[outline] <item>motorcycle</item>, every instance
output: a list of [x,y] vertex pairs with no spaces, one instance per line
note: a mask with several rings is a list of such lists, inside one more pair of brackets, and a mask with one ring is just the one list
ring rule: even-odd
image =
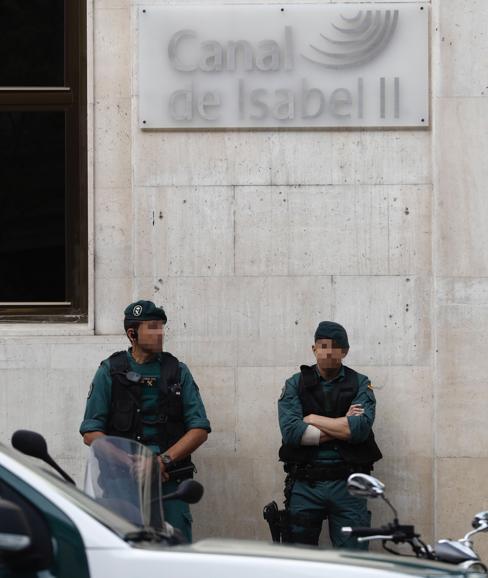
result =
[[342,532],[347,535],[357,537],[358,542],[363,542],[381,540],[383,548],[392,554],[401,555],[401,553],[387,545],[390,541],[394,544],[408,544],[414,553],[414,557],[434,560],[457,565],[465,570],[478,573],[487,573],[488,569],[474,549],[472,539],[475,534],[488,531],[488,511],[478,512],[472,522],[473,530],[467,532],[463,538],[456,540],[444,539],[437,541],[434,546],[424,543],[413,525],[400,524],[397,511],[386,497],[384,484],[373,476],[357,473],[349,476],[347,484],[349,492],[354,496],[372,499],[380,498],[392,509],[394,516],[393,522],[378,528],[360,527],[343,527]]
[[203,494],[203,486],[194,480],[186,479],[179,484],[175,492],[163,496],[159,463],[155,455],[145,446],[134,440],[112,436],[104,436],[97,439],[91,444],[85,473],[84,492],[103,506],[141,528],[143,532],[138,532],[138,538],[158,540],[162,537],[171,543],[185,543],[186,541],[180,531],[164,521],[163,501],[179,499],[191,504],[198,502]]
[[[104,436],[97,439],[91,444],[85,473],[84,492],[107,509],[137,526],[139,530],[129,537],[132,542],[144,541],[165,542],[169,544],[187,543],[179,530],[164,521],[162,501],[178,499],[191,504],[197,503],[203,495],[203,485],[191,479],[184,479],[171,494],[162,495],[161,487],[160,468],[156,457],[147,447],[133,440],[112,436]],[[40,459],[52,467],[69,483],[75,485],[74,481],[49,455],[45,439],[38,433],[26,430],[17,430],[12,437],[12,446],[24,454]],[[172,471],[173,479],[178,479],[179,474],[187,474],[188,467]]]

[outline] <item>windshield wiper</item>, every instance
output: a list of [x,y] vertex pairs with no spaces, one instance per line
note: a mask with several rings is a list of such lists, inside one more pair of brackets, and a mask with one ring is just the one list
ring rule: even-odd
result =
[[153,528],[145,528],[138,531],[130,532],[124,535],[124,540],[130,542],[149,542],[158,543],[165,542],[169,545],[174,545],[186,543],[186,540],[178,535],[178,533],[163,531],[165,530],[157,530]]
[[137,531],[130,532],[124,535],[124,540],[127,541],[137,542],[146,541],[156,541],[158,542],[169,537],[166,533],[160,532],[152,528],[148,528]]

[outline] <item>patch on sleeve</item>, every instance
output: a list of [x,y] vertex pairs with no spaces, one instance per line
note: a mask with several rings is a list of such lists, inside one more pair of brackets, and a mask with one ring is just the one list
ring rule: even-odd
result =
[[94,383],[92,382],[90,386],[89,391],[87,397],[88,400],[91,396],[93,392],[94,387]]
[[286,384],[285,384],[282,389],[279,399],[280,402],[284,397],[286,392]]
[[370,382],[369,382],[367,387],[369,388],[367,389],[374,390],[374,387],[372,383]]

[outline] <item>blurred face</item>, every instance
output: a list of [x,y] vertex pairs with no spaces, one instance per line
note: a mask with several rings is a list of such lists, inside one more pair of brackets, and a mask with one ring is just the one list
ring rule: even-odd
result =
[[343,360],[347,353],[347,349],[343,349],[334,344],[333,339],[318,339],[312,347],[312,349],[320,369],[327,370],[340,369]]
[[150,320],[141,322],[138,332],[137,344],[142,350],[153,353],[157,353],[162,352],[164,332],[163,320]]

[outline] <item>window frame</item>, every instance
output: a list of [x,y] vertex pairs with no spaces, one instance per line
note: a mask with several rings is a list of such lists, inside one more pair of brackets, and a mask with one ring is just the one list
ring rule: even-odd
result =
[[65,280],[67,302],[0,302],[0,323],[31,323],[35,322],[62,323],[86,323],[88,319],[88,209],[87,146],[87,19],[86,0],[64,0],[65,49],[64,86],[50,87],[0,87],[0,111],[21,111],[25,112],[56,111],[65,113],[66,205],[65,213],[66,231],[66,269]]

